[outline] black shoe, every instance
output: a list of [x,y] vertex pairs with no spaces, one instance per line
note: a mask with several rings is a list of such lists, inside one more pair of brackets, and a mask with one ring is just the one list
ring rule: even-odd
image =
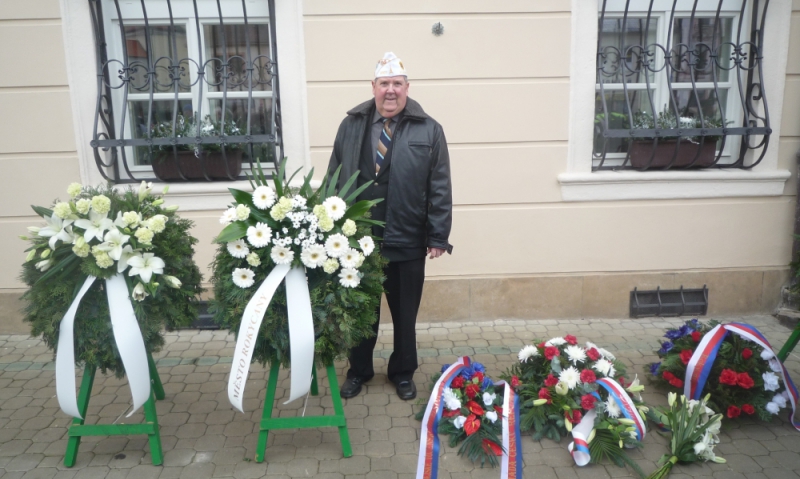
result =
[[351,398],[356,396],[360,393],[362,389],[362,385],[367,381],[363,378],[359,377],[348,377],[342,386],[340,393],[341,398]]
[[416,386],[413,380],[404,380],[396,384],[396,391],[399,398],[403,400],[410,400],[415,398],[417,394]]

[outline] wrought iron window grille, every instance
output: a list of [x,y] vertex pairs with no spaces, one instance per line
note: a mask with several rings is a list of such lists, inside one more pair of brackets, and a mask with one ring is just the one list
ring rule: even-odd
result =
[[[121,8],[120,0],[88,0],[94,29],[98,92],[91,145],[97,167],[105,179],[115,183],[133,183],[143,181],[187,181],[242,180],[246,178],[235,160],[244,156],[245,167],[253,168],[257,158],[268,169],[277,170],[277,163],[283,156],[274,0],[268,0],[268,23],[255,24],[249,19],[246,0],[241,0],[240,16],[222,15],[238,2],[234,0],[139,0],[140,16],[134,19],[124,17],[123,10],[132,8],[129,1]],[[205,37],[214,36],[220,56],[203,55],[212,49],[200,40],[203,27]],[[191,41],[196,42],[195,56],[180,56],[178,34],[183,36],[183,49]],[[173,7],[180,3],[184,11],[191,5],[190,15],[184,15],[179,23],[173,15]],[[156,106],[170,105],[166,120],[158,121]],[[114,33],[106,27],[110,18],[104,6],[116,13]],[[111,44],[116,40],[121,44],[121,57],[113,58]],[[168,13],[158,18],[148,18],[148,8]],[[163,54],[156,56],[154,35],[158,35]],[[185,34],[185,25],[193,25],[195,40]],[[263,131],[257,131],[254,119],[259,113]],[[232,118],[231,104],[241,110],[237,118]],[[204,109],[213,110],[214,118],[203,116]],[[139,33],[139,40],[131,40],[132,29]],[[212,91],[219,109],[211,108]],[[259,51],[265,40],[269,45],[266,53]],[[254,99],[261,101],[261,110],[254,109]],[[133,96],[137,96],[136,111],[131,107]],[[209,19],[208,12],[216,9],[216,18]],[[267,39],[260,38],[265,26],[268,30]],[[244,46],[244,52],[228,52]],[[262,43],[253,45],[253,35]],[[117,40],[106,35],[118,35]],[[138,130],[133,126],[136,119]]]
[[760,163],[766,153],[772,131],[763,83],[763,34],[768,0],[602,0],[598,23],[596,109],[592,171],[625,169],[650,170],[702,168],[752,168]]

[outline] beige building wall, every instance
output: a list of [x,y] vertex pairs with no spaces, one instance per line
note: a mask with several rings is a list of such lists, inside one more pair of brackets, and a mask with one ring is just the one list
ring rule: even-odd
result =
[[[774,197],[590,202],[563,202],[557,175],[567,170],[569,109],[571,20],[570,2],[563,0],[510,0],[506,2],[425,0],[398,2],[304,0],[303,7],[311,163],[319,174],[325,169],[339,122],[350,107],[371,97],[369,81],[375,61],[390,49],[403,59],[410,71],[411,96],[443,125],[450,146],[454,191],[453,255],[428,263],[428,277],[420,320],[446,320],[521,317],[609,317],[626,315],[630,289],[710,286],[711,313],[740,313],[772,310],[790,260],[795,181],[788,181],[783,196]],[[0,332],[24,332],[18,313],[22,285],[17,278],[25,244],[17,238],[36,220],[28,207],[62,196],[69,181],[80,181],[58,0],[4,2],[0,12],[0,155],[8,175],[0,210],[0,246],[6,268],[0,270]],[[768,97],[771,102],[784,102],[782,136],[770,148],[779,148],[779,168],[795,171],[795,154],[800,148],[800,0],[795,0],[785,98]],[[211,240],[219,231],[218,211],[188,211],[183,215],[197,222],[195,234],[200,240],[196,260],[207,276],[214,249]],[[431,35],[431,26],[438,21],[445,27],[443,36]],[[29,61],[34,54],[39,60],[33,69]],[[593,65],[586,65],[586,74],[593,74]]]

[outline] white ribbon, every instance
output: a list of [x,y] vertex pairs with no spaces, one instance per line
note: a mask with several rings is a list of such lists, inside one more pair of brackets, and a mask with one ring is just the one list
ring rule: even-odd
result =
[[309,290],[306,276],[303,268],[299,267],[292,268],[288,265],[277,265],[258,288],[246,306],[238,333],[228,385],[228,396],[231,403],[239,412],[244,412],[242,402],[247,379],[254,349],[263,319],[274,294],[280,284],[285,278],[290,339],[291,382],[289,399],[283,404],[288,403],[307,394],[310,389],[314,356],[314,332]]
[[573,437],[573,441],[568,446],[568,450],[571,454],[577,466],[584,466],[590,462],[591,458],[590,454],[582,447],[575,447],[576,442],[588,447],[588,438],[594,428],[596,413],[594,409],[586,412],[578,425],[574,426],[571,433]]
[[[120,273],[106,279],[106,289],[113,334],[129,383],[133,400],[133,408],[127,417],[133,414],[150,398],[150,379],[146,351],[143,338],[130,300],[127,284]],[[57,398],[62,410],[73,417],[81,418],[75,393],[74,327],[75,316],[81,300],[97,278],[89,275],[61,321],[56,358],[56,374]]]

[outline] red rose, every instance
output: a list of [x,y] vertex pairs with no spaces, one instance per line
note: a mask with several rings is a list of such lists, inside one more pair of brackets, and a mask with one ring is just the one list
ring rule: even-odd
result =
[[581,382],[586,383],[594,383],[597,379],[595,374],[592,370],[588,369],[584,369],[580,374],[580,378]]
[[480,427],[480,419],[476,416],[474,414],[470,414],[467,418],[463,426],[465,431],[468,436],[476,432]]
[[737,373],[730,369],[723,369],[720,375],[719,382],[726,385],[735,386],[737,383]]
[[741,387],[745,389],[749,389],[754,386],[754,382],[747,372],[738,373],[736,383]]
[[701,333],[697,331],[693,331],[691,334],[691,336],[694,342],[699,342],[701,338]]
[[481,384],[484,378],[484,374],[480,372],[476,372],[472,377],[472,379],[477,379],[477,382]]
[[663,371],[662,376],[665,380],[669,381],[675,378],[674,374],[673,374],[669,371]]
[[597,350],[596,348],[591,348],[586,351],[587,356],[590,360],[595,361],[599,359],[600,358],[600,354]]
[[743,404],[741,408],[742,412],[747,413],[745,414],[751,415],[755,413],[755,409],[753,405],[749,404]]
[[511,380],[510,385],[515,388],[520,385],[520,382],[518,377],[516,376],[512,376]]
[[463,387],[464,383],[464,379],[460,376],[456,376],[452,381],[451,384],[451,388],[455,389],[459,389]]
[[567,335],[563,337],[567,342],[568,344],[572,345],[576,345],[577,343],[577,339],[575,336],[569,335]]
[[459,409],[451,410],[445,408],[442,415],[444,417],[452,417],[460,414],[460,407]]
[[492,453],[497,456],[502,456],[503,452],[502,447],[496,443],[492,441],[485,437],[482,442],[482,446],[485,452]]
[[731,405],[728,409],[727,412],[727,416],[728,418],[732,418],[739,417],[741,413],[741,409],[735,406]]
[[548,387],[552,387],[556,385],[559,381],[559,379],[555,377],[551,374],[550,373],[544,381],[544,385]]
[[553,346],[548,346],[550,347],[545,347],[544,353],[545,357],[548,361],[552,360],[554,357],[559,356],[560,352],[558,348]]
[[503,410],[501,406],[496,405],[492,406],[494,407],[495,413],[496,411],[499,416],[502,416],[503,412]]
[[680,358],[684,365],[688,365],[689,362],[693,354],[693,351],[688,349],[683,349],[680,354]]
[[466,403],[466,406],[471,413],[477,416],[481,416],[485,413],[484,412],[483,408],[476,402],[471,400]]
[[480,385],[476,384],[468,384],[466,387],[465,392],[468,398],[472,399],[477,395],[480,390]]
[[586,394],[581,397],[581,407],[587,411],[593,409],[596,401],[596,397],[591,394]]
[[669,382],[672,386],[678,388],[682,388],[684,384],[683,380],[680,379],[676,377],[673,377]]
[[574,424],[578,424],[583,416],[579,410],[571,410],[573,411],[568,411],[564,413],[565,419],[569,420],[570,422]]
[[547,400],[547,404],[551,404],[552,400],[550,392],[548,388],[544,387],[539,390],[539,391],[538,395],[539,399],[543,399]]
[[751,349],[747,348],[744,348],[742,352],[742,356],[744,360],[750,359],[751,356],[752,358],[753,353]]

